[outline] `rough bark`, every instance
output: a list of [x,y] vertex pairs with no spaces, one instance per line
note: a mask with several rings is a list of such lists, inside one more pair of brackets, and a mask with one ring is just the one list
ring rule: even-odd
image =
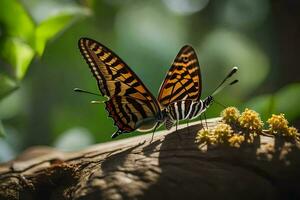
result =
[[[200,148],[195,142],[196,133],[201,127],[200,122],[191,124],[189,128],[184,125],[179,127],[179,131],[162,131],[156,133],[153,142],[149,144],[151,138],[149,134],[96,145],[82,151],[65,153],[48,147],[35,147],[26,151],[14,160],[0,165],[0,199],[98,199],[217,199],[300,199],[299,183],[300,167],[299,146],[271,138],[262,136],[256,145],[247,145],[240,148],[220,147],[211,148],[204,145]],[[208,126],[213,126],[217,123],[218,119],[208,120]]]

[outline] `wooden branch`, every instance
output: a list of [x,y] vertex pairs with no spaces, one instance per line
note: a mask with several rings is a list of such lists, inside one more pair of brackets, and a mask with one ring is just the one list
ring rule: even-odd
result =
[[[226,147],[208,147],[204,145],[200,148],[195,142],[196,133],[201,127],[200,122],[195,122],[188,129],[185,125],[179,126],[179,131],[162,131],[156,133],[153,142],[149,145],[150,134],[129,138],[92,146],[82,151],[65,153],[49,147],[38,147],[30,148],[14,160],[0,165],[0,199],[95,199],[215,199],[300,199],[299,183],[300,171],[300,159],[299,146],[274,139],[269,137],[261,136],[258,145],[247,145],[240,148]],[[218,119],[210,119],[207,124],[211,127],[217,125]]]

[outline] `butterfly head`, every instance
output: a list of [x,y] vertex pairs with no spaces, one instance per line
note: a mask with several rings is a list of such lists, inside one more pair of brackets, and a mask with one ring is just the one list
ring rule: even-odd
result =
[[211,96],[206,97],[203,102],[205,107],[206,108],[207,108],[212,104],[214,100],[213,96],[209,95]]
[[167,119],[168,115],[168,111],[166,109],[162,109],[164,110],[160,110],[162,111],[158,113],[158,117],[157,118],[159,122],[163,122]]

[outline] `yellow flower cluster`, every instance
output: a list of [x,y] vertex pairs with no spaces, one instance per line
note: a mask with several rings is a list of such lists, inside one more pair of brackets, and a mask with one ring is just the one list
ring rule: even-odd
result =
[[224,122],[228,124],[232,125],[241,129],[245,129],[250,131],[249,132],[253,133],[262,131],[263,125],[263,123],[258,113],[254,111],[247,108],[246,108],[242,114],[241,115],[239,111],[237,108],[233,107],[228,107],[221,112],[221,116]]
[[233,132],[233,131],[230,125],[224,123],[220,123],[222,124],[219,124],[215,127],[214,132],[214,136],[215,134],[218,143],[223,143],[221,144],[227,143],[229,138],[232,136]]
[[[204,142],[211,145],[224,144],[229,145],[233,147],[240,147],[241,144],[246,143],[253,143],[256,137],[263,132],[263,128],[264,124],[259,115],[260,114],[256,112],[247,108],[240,115],[240,111],[234,107],[228,107],[221,112],[221,115],[223,122],[217,125],[214,129],[206,130],[200,130],[196,138],[197,143],[202,143]],[[300,135],[298,131],[295,127],[288,127],[288,121],[285,119],[284,114],[276,115],[273,114],[271,118],[266,122],[270,125],[268,131],[272,134],[276,136],[282,136],[287,139],[295,141],[295,140],[300,141]]]
[[233,131],[230,125],[223,123],[219,123],[214,129],[210,130],[201,129],[198,134],[196,138],[196,142],[201,143],[206,142],[206,143],[211,145],[224,144],[229,145],[233,147],[239,147],[240,145],[244,140],[244,136],[238,134]]
[[240,115],[240,113],[238,109],[234,107],[229,107],[225,109],[221,112],[221,116],[225,122],[225,123],[230,124],[235,123],[238,119]]
[[233,134],[233,135],[230,139],[229,137],[228,143],[229,141],[230,146],[237,147],[237,148],[240,147],[241,144],[245,141],[245,137],[243,135],[237,134]]
[[297,129],[294,127],[290,127],[289,128],[287,119],[283,116],[285,115],[281,113],[282,114],[277,115],[273,114],[267,121],[267,122],[269,125],[269,132],[274,135],[277,136],[282,136],[288,139],[295,139],[299,140],[300,136]]
[[258,113],[254,111],[247,108],[245,110],[238,119],[239,123],[240,126],[245,129],[251,131],[249,132],[254,133],[261,132],[264,124],[263,123]]
[[201,129],[198,133],[196,137],[196,143],[203,143],[212,144],[216,144],[216,138],[211,130],[207,129]]
[[275,135],[282,132],[288,132],[288,121],[285,119],[284,114],[280,114],[278,115],[272,114],[272,117],[267,120],[268,125],[269,123],[269,128],[270,132],[274,134]]

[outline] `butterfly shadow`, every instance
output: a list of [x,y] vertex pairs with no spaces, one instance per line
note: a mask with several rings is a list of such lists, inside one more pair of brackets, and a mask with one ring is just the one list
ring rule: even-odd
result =
[[[151,186],[147,190],[141,199],[186,199],[184,198],[190,199],[185,194],[181,195],[179,191],[183,189],[181,185],[180,188],[176,188],[175,186],[181,182],[180,178],[181,174],[177,169],[183,167],[185,162],[184,156],[188,151],[192,151],[197,148],[197,144],[195,144],[194,139],[199,129],[204,127],[200,124],[195,125],[183,128],[176,131],[174,127],[172,132],[168,134],[161,140],[156,140],[152,143],[147,146],[143,149],[144,154],[148,156],[152,156],[156,153],[158,153],[158,164],[161,170],[160,176],[156,183]],[[190,162],[185,164],[190,165]],[[171,188],[169,187],[174,187],[174,190]]]
[[254,140],[253,144],[244,144],[237,148],[226,146],[221,146],[215,147],[207,145],[200,148],[195,139],[198,132],[203,126],[199,124],[187,128],[183,128],[166,135],[163,140],[156,141],[151,145],[144,148],[144,153],[150,155],[154,152],[158,152],[158,165],[160,169],[159,177],[156,182],[149,187],[141,199],[245,199],[300,199],[300,193],[297,188],[297,182],[300,177],[300,171],[298,170],[300,166],[300,149],[292,145],[289,150],[284,151],[287,155],[283,156],[282,150],[286,148],[284,142],[274,139],[275,145],[273,151],[261,154],[260,151],[266,152],[267,145],[270,141],[261,141],[259,137]]
[[[160,151],[162,144],[166,144],[166,140],[171,141],[173,143],[175,142],[177,147],[182,143],[190,132],[190,126],[186,126],[188,127],[183,129],[185,130],[170,130],[171,132],[167,134],[164,138],[155,139],[143,148],[143,153],[145,156],[149,156],[153,153],[159,151]],[[199,124],[195,127],[199,128]],[[183,134],[186,134],[186,136],[181,135]],[[193,137],[191,134],[189,137]],[[203,125],[200,125],[200,129],[202,126]],[[175,129],[174,126],[173,129]],[[171,144],[173,145],[175,144]]]
[[103,174],[106,174],[112,171],[118,170],[119,168],[123,166],[129,154],[136,149],[145,144],[146,141],[142,141],[136,145],[125,149],[126,150],[122,150],[116,153],[110,154],[108,154],[102,162],[101,165],[101,169]]

